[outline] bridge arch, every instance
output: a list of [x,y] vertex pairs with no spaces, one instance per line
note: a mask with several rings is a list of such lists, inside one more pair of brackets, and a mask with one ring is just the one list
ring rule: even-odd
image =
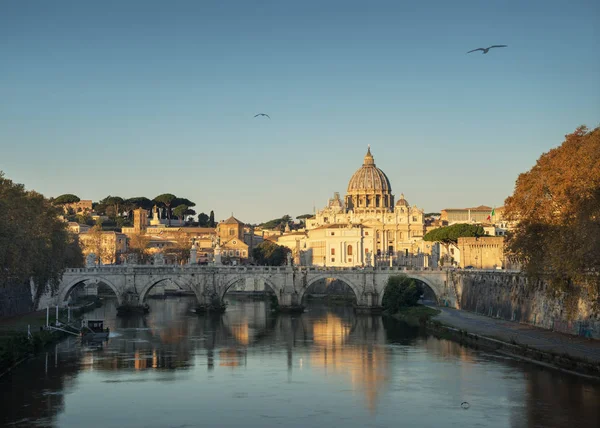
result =
[[94,275],[95,276],[84,276],[76,278],[70,281],[64,286],[61,285],[59,295],[59,304],[62,304],[66,299],[72,289],[76,286],[87,281],[94,281],[97,283],[101,282],[107,285],[112,289],[116,296],[120,306],[122,303],[122,296],[119,288],[110,281],[103,277]]
[[302,302],[307,290],[315,283],[321,280],[332,279],[340,281],[346,284],[353,292],[355,296],[357,304],[361,301],[362,293],[362,288],[353,283],[353,282],[344,275],[342,275],[331,272],[331,273],[320,274],[315,276],[310,276],[307,280],[306,286],[301,289],[298,296],[298,301]]
[[[245,280],[248,276],[238,274],[231,278],[227,280],[221,291],[219,293],[219,297],[223,302],[225,295],[230,288],[235,284],[240,281]],[[267,277],[269,276],[261,275],[254,275],[253,278],[257,278],[263,280],[265,284],[271,289],[277,298],[279,303],[280,298],[279,294],[280,294],[279,288],[275,285],[276,284]]]
[[182,285],[181,281],[173,276],[168,275],[161,278],[153,278],[148,281],[142,288],[142,290],[139,295],[139,300],[140,304],[143,304],[148,294],[152,288],[161,282],[169,280],[176,284],[180,289],[185,290],[189,290],[193,291],[198,300],[197,290],[186,282],[182,284],[187,284],[187,287]]
[[[429,278],[425,278],[421,275],[417,275],[406,272],[401,272],[397,274],[390,274],[388,277],[404,275],[405,276],[423,283],[432,291],[435,297],[436,303],[438,302],[442,294],[439,285],[430,279]],[[385,283],[379,295],[377,305],[382,306],[383,297],[387,288],[387,278]]]

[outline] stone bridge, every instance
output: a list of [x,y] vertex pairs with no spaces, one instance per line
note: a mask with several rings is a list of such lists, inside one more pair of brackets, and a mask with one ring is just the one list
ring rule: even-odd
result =
[[366,268],[300,267],[234,266],[167,266],[123,265],[68,269],[64,274],[59,288],[47,303],[61,305],[65,304],[72,289],[81,284],[91,286],[103,283],[112,289],[117,297],[119,305],[142,305],[151,289],[162,282],[169,281],[177,285],[180,289],[193,292],[198,300],[199,305],[207,305],[222,300],[229,289],[242,281],[262,287],[271,289],[277,297],[280,307],[291,308],[300,305],[305,294],[311,285],[322,279],[334,279],[342,281],[352,289],[356,297],[358,308],[366,311],[380,309],[388,278],[392,276],[402,274],[420,281],[430,289],[438,302],[444,302],[452,307],[456,305],[456,294],[452,281],[448,281],[448,272],[444,270],[423,268],[407,270],[401,267],[392,268],[386,267]]

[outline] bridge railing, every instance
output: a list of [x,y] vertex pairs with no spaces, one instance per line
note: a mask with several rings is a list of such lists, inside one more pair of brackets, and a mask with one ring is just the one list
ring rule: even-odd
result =
[[[182,272],[212,272],[216,271],[225,272],[268,272],[273,273],[278,272],[282,273],[288,271],[292,268],[288,266],[217,266],[195,265],[104,265],[84,268],[72,268],[66,269],[66,273],[82,273],[123,274],[129,272],[151,271]],[[366,271],[377,272],[431,272],[448,271],[480,273],[518,273],[521,271],[513,270],[485,269],[465,269],[434,267],[379,266],[377,267],[344,267],[322,266],[295,266],[294,269],[303,272],[362,272]]]

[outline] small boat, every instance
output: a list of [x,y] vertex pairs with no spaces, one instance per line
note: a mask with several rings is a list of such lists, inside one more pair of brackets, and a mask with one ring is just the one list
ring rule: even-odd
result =
[[103,325],[103,320],[82,320],[81,336],[82,340],[87,341],[96,341],[107,340],[110,332],[108,327],[105,329]]

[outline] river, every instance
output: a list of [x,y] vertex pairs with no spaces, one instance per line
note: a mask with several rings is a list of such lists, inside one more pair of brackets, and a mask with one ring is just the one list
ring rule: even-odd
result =
[[108,300],[87,317],[104,319],[111,331],[109,340],[98,346],[83,345],[73,336],[0,378],[0,426],[25,427],[259,427],[431,427],[600,427],[600,384],[588,380],[486,352],[469,349],[451,341],[436,338],[406,324],[377,316],[355,316],[351,307],[326,307],[318,303],[310,305],[304,314],[272,316],[265,302],[230,298],[227,312],[220,317],[198,316],[190,312],[195,299],[183,297],[149,301],[151,312],[145,317],[117,318],[114,300]]

